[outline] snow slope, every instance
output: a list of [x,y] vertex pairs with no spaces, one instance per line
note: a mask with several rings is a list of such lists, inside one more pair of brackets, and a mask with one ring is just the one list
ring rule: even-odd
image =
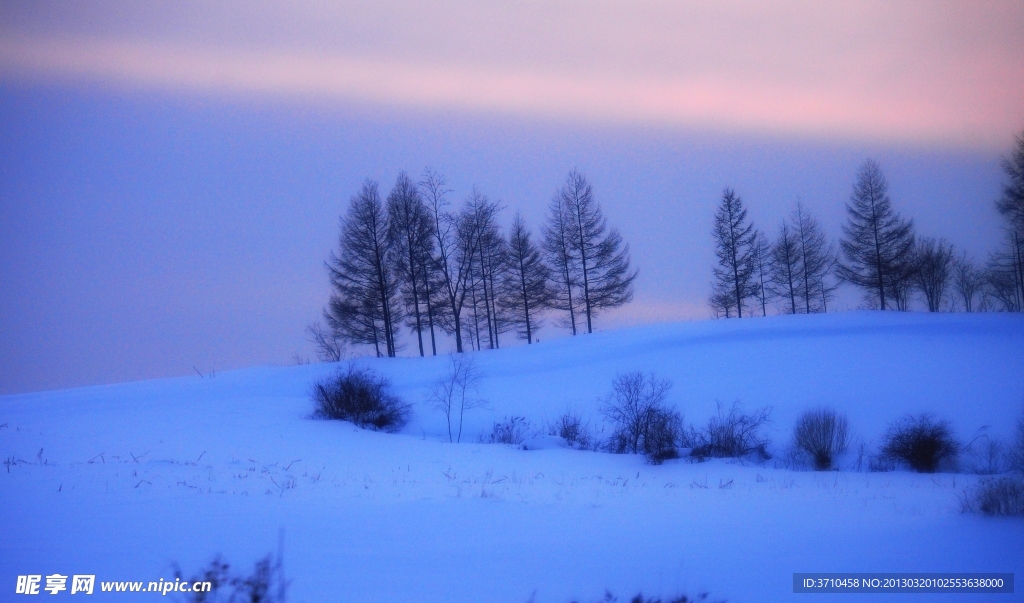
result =
[[[1024,578],[1024,521],[960,514],[960,493],[979,478],[966,474],[867,473],[849,468],[828,474],[735,462],[645,464],[641,457],[570,450],[556,445],[528,451],[476,441],[504,416],[526,416],[537,429],[571,407],[600,427],[599,403],[617,372],[646,370],[675,383],[669,397],[691,422],[704,423],[720,402],[773,407],[773,452],[783,453],[798,413],[824,403],[846,412],[860,440],[872,446],[890,421],[905,413],[928,411],[949,419],[965,442],[982,433],[1005,439],[1024,405],[1024,317],[1004,314],[953,315],[859,312],[842,314],[656,325],[472,354],[483,376],[479,392],[489,405],[467,413],[462,444],[449,444],[443,415],[425,401],[431,384],[447,371],[447,358],[361,359],[391,379],[398,394],[414,405],[412,420],[401,434],[373,433],[339,422],[310,420],[309,384],[336,366],[259,367],[218,374],[0,397],[0,500],[0,600],[11,600],[17,574],[97,574],[97,580],[172,580],[172,561],[194,575],[218,553],[245,569],[275,548],[283,528],[286,572],[293,581],[289,601],[538,601],[597,600],[607,588],[622,595],[710,592],[733,601],[801,600],[791,592],[793,572],[830,571],[1014,572]],[[99,600],[154,598],[159,594],[95,594]],[[983,600],[962,595],[928,595],[929,600]],[[908,595],[872,595],[872,601],[906,601]]]

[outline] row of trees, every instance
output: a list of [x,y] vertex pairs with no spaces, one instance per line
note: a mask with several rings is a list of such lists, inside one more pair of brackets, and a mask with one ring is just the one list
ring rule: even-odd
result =
[[586,178],[574,170],[553,198],[539,245],[517,211],[506,236],[497,220],[504,207],[474,190],[456,210],[449,201],[451,191],[443,177],[429,169],[418,183],[402,172],[385,200],[381,198],[378,183],[368,180],[351,200],[346,214],[342,217],[338,253],[332,253],[327,263],[333,293],[323,314],[328,327],[313,326],[309,329],[323,359],[338,360],[342,344],[372,344],[378,356],[395,356],[402,346],[398,334],[403,323],[415,336],[420,356],[437,354],[439,332],[452,336],[458,353],[467,346],[499,348],[500,336],[510,331],[532,343],[547,311],[560,311],[560,319],[575,335],[582,330],[585,317],[586,332],[592,332],[594,319],[601,311],[630,302],[637,271],[630,267],[629,250],[616,229],[609,228]]
[[943,239],[916,236],[912,220],[902,218],[893,208],[885,178],[878,164],[868,159],[858,170],[847,210],[847,218],[838,247],[828,239],[817,222],[799,202],[789,217],[781,223],[774,242],[752,225],[740,197],[727,188],[716,212],[712,232],[715,241],[717,262],[713,269],[713,287],[709,302],[715,316],[731,317],[760,312],[764,316],[771,301],[785,314],[825,312],[839,283],[847,283],[860,288],[869,308],[908,310],[914,294],[918,294],[930,312],[958,308],[968,312],[989,310],[1024,311],[1024,133],[1017,137],[1012,155],[1002,161],[1008,180],[996,205],[1006,224],[1006,242],[981,266]]
[[768,302],[779,299],[786,313],[801,313],[824,312],[832,299],[835,286],[829,279],[835,268],[835,253],[816,220],[798,203],[790,218],[782,223],[777,241],[771,243],[764,233],[755,229],[749,220],[741,199],[730,189],[725,189],[720,207],[716,213],[713,233],[715,238],[718,263],[714,268],[715,285],[710,301],[716,316],[742,317],[745,309],[759,309],[762,314],[767,314]]

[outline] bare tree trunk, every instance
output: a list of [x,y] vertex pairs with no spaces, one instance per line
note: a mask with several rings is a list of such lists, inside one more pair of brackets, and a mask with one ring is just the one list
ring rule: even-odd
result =
[[434,315],[431,297],[432,293],[430,290],[430,277],[427,272],[425,275],[425,281],[426,305],[432,352],[432,357],[437,355],[436,341],[434,326]]

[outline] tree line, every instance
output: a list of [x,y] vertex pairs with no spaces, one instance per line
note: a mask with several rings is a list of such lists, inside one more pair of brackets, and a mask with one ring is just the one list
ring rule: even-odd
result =
[[917,237],[912,219],[903,218],[893,207],[885,177],[879,165],[869,158],[857,171],[838,245],[827,237],[816,219],[798,202],[789,216],[781,222],[774,239],[754,227],[740,198],[732,189],[725,189],[714,217],[712,232],[716,256],[709,304],[715,317],[739,317],[754,314],[766,315],[770,303],[785,314],[826,312],[838,286],[844,283],[860,288],[868,308],[908,310],[916,297],[931,311],[1024,311],[1024,132],[1002,164],[1007,179],[995,207],[1004,219],[1005,238],[982,265],[941,237]]
[[351,199],[340,221],[339,246],[326,263],[333,292],[323,314],[326,326],[317,323],[308,328],[322,360],[339,360],[345,345],[370,345],[378,356],[394,357],[402,348],[401,328],[410,329],[420,356],[437,354],[440,334],[453,337],[457,353],[469,349],[499,348],[502,336],[510,333],[533,344],[546,316],[552,314],[574,334],[593,331],[594,319],[603,311],[630,302],[637,270],[630,266],[629,248],[615,228],[609,228],[589,183],[581,173],[572,171],[549,205],[547,218],[538,241],[517,211],[506,234],[498,221],[505,206],[474,190],[456,207],[444,176],[428,169],[417,183],[402,171],[385,199],[377,183],[368,179]]

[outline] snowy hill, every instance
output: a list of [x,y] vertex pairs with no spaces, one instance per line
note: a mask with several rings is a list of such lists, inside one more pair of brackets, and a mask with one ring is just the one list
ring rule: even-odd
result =
[[[398,434],[372,433],[341,422],[311,420],[310,383],[338,368],[331,365],[253,368],[217,374],[0,397],[0,494],[6,511],[0,519],[0,600],[12,599],[17,575],[96,574],[98,580],[173,580],[172,562],[194,575],[217,554],[245,569],[274,549],[283,529],[285,573],[293,580],[289,601],[403,601],[556,602],[599,599],[607,587],[624,598],[639,591],[658,596],[703,592],[735,602],[800,599],[791,592],[793,572],[1012,572],[1024,577],[1024,521],[959,513],[961,492],[979,478],[965,473],[928,474],[854,471],[850,457],[839,472],[817,473],[780,466],[798,414],[823,403],[846,413],[860,443],[876,445],[888,422],[906,413],[930,412],[950,420],[961,441],[983,435],[1007,439],[1024,405],[1024,317],[1000,314],[948,315],[861,312],[841,314],[655,325],[472,354],[482,376],[479,393],[488,406],[468,412],[461,445],[448,443],[444,416],[426,401],[431,385],[447,371],[447,358],[362,359],[358,362],[388,376],[398,395],[414,405],[410,423]],[[643,457],[571,450],[538,435],[539,451],[478,442],[496,420],[521,415],[538,431],[569,408],[601,427],[600,403],[617,372],[649,371],[674,383],[668,398],[690,422],[705,423],[719,403],[774,407],[769,433],[776,458],[763,464],[730,461],[645,463]],[[155,596],[96,592],[100,600]],[[904,600],[902,595],[874,595],[873,601]]]

